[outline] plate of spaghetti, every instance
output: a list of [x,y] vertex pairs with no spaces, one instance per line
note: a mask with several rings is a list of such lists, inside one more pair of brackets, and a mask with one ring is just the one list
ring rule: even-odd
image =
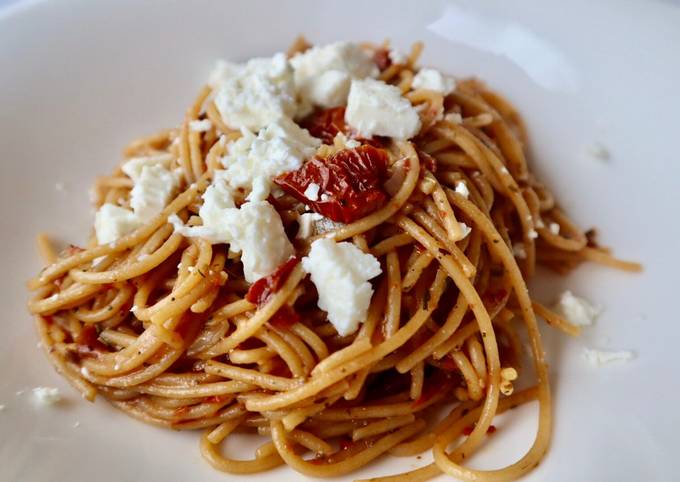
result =
[[[669,480],[678,393],[667,340],[680,334],[659,299],[671,285],[676,255],[659,241],[677,239],[677,171],[656,141],[670,138],[669,125],[640,126],[620,121],[651,110],[679,66],[610,83],[630,62],[662,68],[638,51],[593,73],[585,67],[596,61],[563,31],[541,34],[560,21],[557,15],[530,11],[530,2],[511,12],[499,2],[404,4],[399,12],[388,2],[325,4],[300,1],[287,8],[266,1],[157,6],[152,2],[73,3],[79,17],[102,29],[76,27],[63,4],[18,6],[1,19],[0,56],[18,67],[3,74],[3,167],[6,319],[3,327],[0,472],[2,480],[250,480],[340,479],[366,481]],[[614,8],[612,33],[601,33],[587,21],[584,28],[607,52],[624,29],[622,20],[642,6]],[[642,27],[632,37],[650,50],[671,51]],[[22,32],[43,28],[47,46],[21,45]],[[649,23],[663,27],[663,6],[650,4]],[[631,99],[629,87],[644,78],[648,87]],[[671,381],[666,394],[650,402],[649,394]],[[575,11],[602,16],[584,2]],[[671,418],[661,426],[652,420],[659,412]],[[156,21],[163,33],[147,30]]]

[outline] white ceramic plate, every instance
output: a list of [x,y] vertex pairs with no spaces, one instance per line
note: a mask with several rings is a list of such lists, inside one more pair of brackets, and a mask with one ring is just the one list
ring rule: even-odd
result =
[[[40,268],[33,241],[36,232],[47,231],[66,241],[82,242],[92,220],[87,191],[96,174],[108,172],[118,160],[121,147],[133,137],[176,124],[217,58],[243,59],[284,49],[299,32],[316,42],[389,38],[404,50],[416,39],[427,42],[423,61],[458,75],[478,75],[509,96],[525,116],[532,138],[533,165],[579,223],[601,227],[602,239],[622,255],[645,262],[644,275],[627,275],[591,265],[565,279],[543,278],[533,285],[547,301],[566,286],[607,308],[597,325],[576,341],[545,332],[551,364],[556,422],[552,447],[545,461],[526,479],[536,481],[629,481],[673,479],[680,421],[677,358],[680,324],[674,309],[679,262],[677,257],[680,162],[678,151],[680,9],[669,4],[629,1],[486,1],[482,2],[298,1],[80,1],[21,3],[0,14],[0,71],[1,243],[0,405],[0,481],[177,481],[226,479],[200,459],[196,434],[171,432],[139,424],[100,401],[93,405],[83,401],[53,371],[37,347],[31,319],[26,312],[24,282]],[[519,458],[532,440],[535,421],[533,406],[515,410],[498,424],[501,429],[472,464],[493,468]],[[638,357],[628,364],[594,368],[579,357],[582,347],[633,349]],[[67,400],[55,408],[35,408],[29,393],[15,394],[39,385],[59,386]],[[390,459],[372,465],[359,475],[394,473],[421,465],[425,458]],[[284,469],[257,476],[259,480],[299,480],[297,473]],[[587,149],[598,142],[612,153],[608,163],[595,159]]]

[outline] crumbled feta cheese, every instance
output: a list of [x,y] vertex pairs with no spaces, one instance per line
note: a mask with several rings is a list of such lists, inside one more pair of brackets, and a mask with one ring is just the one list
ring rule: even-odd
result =
[[396,87],[374,79],[352,80],[345,116],[345,121],[363,137],[370,138],[376,135],[391,137],[398,139],[408,139],[416,135],[420,130],[421,122],[417,112],[408,100],[401,95],[401,91]]
[[447,95],[456,89],[456,83],[454,78],[445,75],[435,69],[427,68],[421,68],[414,77],[412,83],[412,89],[424,89],[434,91],[446,95]]
[[319,198],[319,193],[320,187],[318,184],[314,183],[310,183],[303,193],[305,197],[311,201],[317,201]]
[[463,239],[469,235],[471,233],[472,229],[465,223],[460,222],[459,225],[463,233],[463,235],[461,239]]
[[360,323],[365,321],[373,291],[372,285],[367,281],[377,276],[382,272],[378,260],[372,255],[363,252],[353,244],[349,242],[336,243],[332,240],[323,238],[313,242],[308,257],[302,258],[302,268],[311,275],[311,279],[318,291],[318,306],[328,314],[328,318],[341,336],[346,336],[356,331]]
[[503,174],[509,174],[509,172],[507,168],[508,167],[502,166],[500,170]]
[[560,225],[557,223],[554,222],[549,224],[549,230],[552,234],[557,235],[559,234],[560,230]]
[[625,350],[615,351],[606,351],[593,349],[585,347],[582,353],[583,358],[592,364],[600,366],[606,364],[616,362],[625,362],[633,359],[635,356],[633,352]]
[[210,82],[215,88],[214,102],[225,123],[232,128],[246,128],[255,131],[284,116],[293,117],[297,111],[292,70],[284,53],[277,53],[271,58],[253,58],[245,64],[236,64],[220,61],[211,76]]
[[521,243],[514,243],[512,247],[513,256],[519,259],[526,259],[527,255],[524,245]]
[[204,132],[209,131],[212,127],[212,122],[208,119],[204,119],[202,120],[193,120],[189,122],[189,127],[191,131],[198,132]]
[[362,145],[358,140],[348,138],[344,133],[338,132],[334,138],[333,143],[334,145],[343,149],[353,149]]
[[257,201],[266,199],[271,191],[272,179],[282,173],[298,169],[306,158],[313,156],[321,142],[288,118],[282,118],[270,124],[256,135],[247,130],[243,130],[243,136],[231,144],[227,153],[221,160],[226,172],[226,179],[232,190],[240,188],[245,189],[248,194],[247,199],[251,201]]
[[88,369],[88,368],[83,366],[80,370],[82,376],[87,378],[91,375]]
[[463,181],[457,181],[455,184],[455,192],[467,199],[469,196],[470,192],[465,182]]
[[561,294],[555,307],[556,312],[573,324],[579,326],[587,326],[592,325],[594,321],[598,318],[602,311],[600,307],[594,305],[585,299],[574,295],[571,291],[567,290]]
[[228,243],[232,253],[242,252],[241,259],[243,265],[245,278],[249,283],[268,275],[294,254],[294,249],[287,237],[279,214],[267,201],[246,202],[239,208],[234,207],[230,192],[225,192],[217,185],[211,184],[204,195],[204,203],[199,212],[204,226],[190,227],[184,226],[178,218],[169,219],[176,231],[187,237],[203,237],[214,243]]
[[98,244],[102,245],[110,243],[131,232],[138,228],[141,224],[139,220],[132,211],[109,203],[105,203],[100,207],[95,216],[95,233],[97,238]]
[[241,260],[243,264],[245,278],[249,283],[272,273],[279,266],[294,254],[294,249],[287,237],[279,214],[272,205],[265,201],[244,203],[239,210],[235,210],[238,215],[231,223],[232,230],[230,242],[230,250],[235,252],[242,251]]
[[536,221],[536,227],[539,228],[544,228],[545,226],[545,225],[542,219],[539,217]]
[[403,65],[408,61],[408,56],[402,52],[396,49],[390,49],[388,52],[388,56],[392,64]]
[[299,227],[296,237],[300,239],[305,239],[311,237],[314,233],[314,225],[316,221],[320,221],[325,218],[317,213],[303,213],[298,217],[298,221]]
[[290,62],[294,70],[295,85],[303,104],[320,106],[326,108],[345,105],[352,79],[362,79],[368,77],[377,77],[379,72],[372,58],[356,44],[348,42],[339,42],[321,46],[315,46],[291,58]]
[[598,142],[595,142],[587,146],[587,150],[588,154],[597,159],[604,161],[610,160],[610,152],[605,146]]
[[184,225],[179,217],[175,214],[169,216],[168,220],[173,226],[175,231],[187,237],[202,237],[214,243],[221,243],[230,237],[229,231],[228,227],[223,226],[225,220],[231,216],[231,211],[236,209],[232,191],[227,181],[226,171],[222,170],[218,170],[214,172],[212,183],[206,190],[202,197],[204,203],[199,210],[199,215],[202,221],[203,225],[189,227]]
[[146,166],[160,166],[168,168],[174,159],[173,154],[158,154],[158,155],[135,157],[129,159],[121,166],[121,170],[131,179],[136,182],[141,177],[143,168]]
[[178,179],[176,175],[161,165],[146,165],[142,167],[139,177],[136,179],[130,195],[130,204],[136,216],[140,221],[145,222],[157,215],[165,206],[178,186]]
[[52,405],[57,403],[61,400],[61,396],[57,388],[45,387],[35,387],[32,391],[34,399],[38,404],[45,405]]
[[322,202],[326,202],[326,201],[330,200],[330,196],[328,194],[324,193],[322,193],[320,198]]
[[534,229],[530,229],[528,233],[528,237],[531,239],[535,239],[538,238],[538,233]]
[[461,114],[456,112],[453,112],[445,114],[444,119],[446,121],[450,122],[454,124],[460,124],[463,122],[463,118]]

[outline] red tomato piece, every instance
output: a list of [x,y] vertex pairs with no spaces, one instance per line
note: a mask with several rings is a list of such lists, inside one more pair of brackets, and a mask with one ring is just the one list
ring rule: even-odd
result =
[[251,285],[245,298],[252,303],[262,306],[267,302],[271,295],[277,292],[283,285],[294,268],[300,261],[298,257],[292,257],[281,265],[271,274],[256,281]]
[[[325,159],[314,158],[304,164],[300,169],[279,176],[275,181],[281,188],[302,202],[311,206],[314,211],[336,222],[350,223],[367,215],[380,208],[387,201],[387,195],[382,187],[386,178],[388,157],[386,151],[370,145],[363,145],[354,149],[344,149]],[[312,182],[320,187],[318,200],[312,201],[305,197],[305,191]]]
[[345,115],[345,107],[336,107],[315,112],[302,121],[301,126],[309,131],[311,135],[322,140],[324,144],[332,145],[334,137],[339,133],[346,133],[347,129],[344,117]]

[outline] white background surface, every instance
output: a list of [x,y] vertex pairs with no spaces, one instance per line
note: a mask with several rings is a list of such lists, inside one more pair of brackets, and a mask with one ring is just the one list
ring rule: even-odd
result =
[[[533,287],[547,301],[566,286],[607,308],[597,325],[576,341],[545,331],[551,365],[556,418],[553,446],[546,460],[526,479],[533,481],[651,481],[676,479],[680,393],[677,371],[680,324],[676,313],[678,260],[677,256],[680,161],[676,143],[679,138],[680,10],[669,3],[622,1],[543,2],[538,0],[463,2],[425,2],[209,1],[80,1],[21,4],[0,12],[0,217],[2,224],[0,295],[3,311],[0,326],[0,418],[0,481],[151,481],[225,480],[200,459],[196,434],[165,431],[129,419],[99,400],[94,406],[82,401],[53,371],[37,348],[30,317],[26,314],[24,282],[40,268],[32,240],[38,231],[52,232],[61,240],[80,242],[92,223],[87,191],[96,174],[111,171],[124,144],[136,136],[176,124],[217,58],[243,59],[284,49],[299,32],[315,42],[390,38],[404,50],[415,39],[427,43],[423,62],[461,76],[476,74],[510,97],[525,116],[532,141],[533,167],[582,226],[598,225],[605,244],[615,245],[618,255],[643,261],[647,270],[638,277],[588,265],[566,279],[543,277]],[[533,407],[524,407],[504,418],[487,448],[471,464],[492,468],[517,459],[531,442],[535,425]],[[579,358],[582,346],[634,350],[638,357],[628,364],[595,369]],[[45,409],[33,407],[29,394],[15,395],[37,385],[58,386],[67,398],[61,406]],[[424,463],[409,457],[374,464],[360,475],[382,475],[413,468]],[[611,150],[610,162],[597,161],[586,152],[595,141]],[[258,480],[300,480],[296,473],[285,469],[257,476]],[[55,190],[56,182],[65,183],[65,193]]]

